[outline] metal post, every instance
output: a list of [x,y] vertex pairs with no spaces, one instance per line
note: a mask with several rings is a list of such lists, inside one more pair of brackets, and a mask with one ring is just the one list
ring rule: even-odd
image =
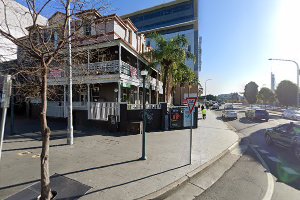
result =
[[189,164],[192,164],[192,123],[193,117],[192,112],[190,114],[191,120],[190,124],[191,122],[190,127],[190,157]]
[[5,124],[6,119],[7,107],[3,107],[2,113],[1,128],[1,133],[0,133],[1,135],[0,140],[1,138],[0,145],[0,159],[1,161],[2,148],[4,136]]
[[12,87],[11,102],[11,117],[10,121],[11,119],[10,128],[10,133],[11,135],[14,134],[14,125],[15,121],[14,108],[14,90]]
[[68,4],[69,3],[67,11],[68,19],[68,55],[69,73],[69,100],[68,104],[69,102],[68,128],[68,134],[67,143],[70,145],[74,144],[73,143],[73,113],[72,108],[73,110],[72,101],[72,65],[72,61],[71,42],[71,23],[70,8],[70,4],[71,0],[69,0]]
[[146,91],[145,84],[145,76],[143,76],[143,132],[142,147],[142,155],[141,159],[144,160],[148,159],[146,157],[146,120],[145,105],[145,95]]
[[117,96],[118,100],[118,103],[121,103],[121,84],[119,80],[118,85],[118,98]]
[[295,62],[295,63],[297,67],[297,108],[299,108],[299,66],[297,62]]
[[87,97],[88,103],[87,101],[88,115],[88,119],[92,118],[90,117],[91,111],[90,107],[91,109],[90,96],[90,84],[87,84]]
[[64,117],[67,117],[67,113],[66,100],[67,96],[66,98],[66,85],[62,86],[64,87],[64,97],[63,95],[64,100],[63,104],[64,108]]

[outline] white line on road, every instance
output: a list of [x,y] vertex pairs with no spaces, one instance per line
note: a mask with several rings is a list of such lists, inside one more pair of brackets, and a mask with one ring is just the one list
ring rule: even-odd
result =
[[259,149],[260,152],[264,154],[268,154],[270,152],[264,151],[266,150]]
[[262,200],[271,200],[274,190],[274,179],[271,173],[270,174],[270,170],[266,163],[262,158],[260,154],[251,146],[253,145],[250,145],[250,147],[255,153],[258,158],[261,162],[264,167],[267,171],[266,173],[267,175],[268,185],[267,190]]
[[288,167],[282,167],[282,169],[284,169],[288,174],[293,175],[299,175],[299,173],[298,173],[294,170]]
[[269,156],[267,157],[274,162],[281,163],[281,161],[275,157]]
[[260,147],[257,145],[252,145],[252,147],[256,148]]

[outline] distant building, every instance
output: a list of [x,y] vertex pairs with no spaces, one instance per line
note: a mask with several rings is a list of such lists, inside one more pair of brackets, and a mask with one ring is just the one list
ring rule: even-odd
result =
[[271,89],[274,93],[275,91],[275,76],[271,71]]
[[[26,27],[32,26],[32,18],[27,8],[23,6],[15,1],[9,0],[0,1],[0,29],[7,31],[8,27],[9,28],[11,35],[18,38],[26,35],[27,33]],[[0,35],[0,63],[17,59],[17,46],[15,45],[9,40]],[[40,16],[37,21],[38,24],[45,24],[47,21],[47,19],[41,16]],[[7,12],[2,12],[5,10]]]
[[224,102],[229,101],[243,101],[244,97],[240,95],[237,93],[232,93],[228,94],[221,94],[217,96],[217,100],[222,101],[226,101]]
[[[186,64],[195,72],[197,76],[201,69],[201,38],[199,38],[198,17],[198,0],[176,0],[149,8],[138,11],[122,16],[123,19],[130,18],[134,25],[136,26],[140,33],[147,35],[154,32],[157,32],[162,35],[167,39],[173,38],[178,35],[185,35],[189,42],[188,51],[191,51],[196,57],[196,61],[194,64],[192,60],[186,61]],[[176,87],[175,91],[174,104],[179,106],[187,96],[194,97],[198,96],[202,94],[202,88],[200,84],[196,84],[190,87],[186,85],[183,87]],[[151,39],[147,39],[146,45],[151,46],[155,48],[155,45]]]

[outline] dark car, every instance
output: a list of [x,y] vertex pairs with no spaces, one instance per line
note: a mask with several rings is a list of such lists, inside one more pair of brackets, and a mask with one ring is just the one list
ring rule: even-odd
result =
[[286,148],[291,149],[296,158],[300,161],[300,124],[288,123],[270,129],[266,129],[265,136],[265,140],[267,145],[270,145],[275,144]]
[[266,110],[262,109],[250,109],[252,110],[247,110],[245,113],[245,117],[253,120],[263,120],[268,121],[269,119],[269,114]]

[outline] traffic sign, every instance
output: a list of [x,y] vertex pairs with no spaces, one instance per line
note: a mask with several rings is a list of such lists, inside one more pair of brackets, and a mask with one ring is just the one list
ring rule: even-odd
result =
[[197,97],[190,97],[186,98],[189,109],[189,113],[191,114],[194,108],[197,101]]

